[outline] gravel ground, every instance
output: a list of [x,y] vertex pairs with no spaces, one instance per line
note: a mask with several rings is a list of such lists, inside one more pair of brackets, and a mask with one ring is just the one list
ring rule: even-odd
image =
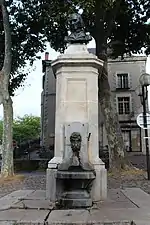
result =
[[[39,190],[37,189],[45,190],[46,182],[46,175],[44,172],[40,173],[32,172],[34,173],[23,174],[24,176],[24,180],[16,180],[12,182],[6,182],[0,183],[0,197],[1,197],[10,193],[16,190],[29,189]],[[147,179],[143,176],[145,175],[135,175],[131,174],[133,175],[126,175],[122,176],[118,175],[114,176],[108,176],[108,188],[115,188],[134,187],[138,187],[150,194],[150,181],[146,180]]]
[[30,189],[37,190],[45,190],[46,188],[46,174],[43,172],[32,172],[34,173],[30,173],[20,174],[24,176],[24,179],[12,181],[10,182],[11,181],[0,182],[0,197],[2,197],[16,190]]
[[[25,176],[23,180],[17,180],[9,182],[0,182],[0,197],[1,197],[10,193],[16,190],[29,189],[39,190],[37,189],[45,190],[46,188],[46,176],[45,172],[34,172],[30,173],[21,173]],[[127,174],[123,176],[119,175],[112,176],[108,176],[108,188],[117,188],[134,187],[138,187],[150,194],[150,181],[147,180],[144,175],[138,174],[139,173],[135,174]],[[129,159],[132,163],[135,166],[141,169],[146,169],[146,160],[145,156],[129,154]]]
[[127,175],[126,176],[120,177],[108,177],[108,188],[128,188],[135,187],[140,188],[149,194],[150,194],[150,181],[147,180],[144,175],[130,175],[132,176]]

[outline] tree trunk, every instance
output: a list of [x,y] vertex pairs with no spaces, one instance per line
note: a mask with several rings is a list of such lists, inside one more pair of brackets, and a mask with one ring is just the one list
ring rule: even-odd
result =
[[[101,109],[101,111],[104,117],[104,122],[107,135],[107,137],[109,148],[109,150],[110,170],[116,170],[125,169],[131,166],[127,159],[125,157],[125,147],[121,130],[118,117],[118,114],[114,106],[114,103],[112,98],[111,93],[110,87],[108,79],[108,71],[107,54],[104,54],[105,50],[104,51],[100,50],[103,54],[98,54],[99,50],[97,48],[97,53],[100,59],[104,60],[104,65],[99,78],[99,98]],[[99,45],[96,46],[99,47]]]
[[115,16],[120,4],[120,1],[118,0],[115,2],[114,9],[110,15],[108,16],[110,16],[107,29],[105,29],[105,23],[104,25],[105,17],[105,13],[101,5],[102,1],[96,0],[96,4],[95,11],[96,15],[95,28],[92,35],[94,37],[96,44],[96,54],[98,58],[104,61],[104,65],[102,71],[100,71],[99,82],[99,98],[101,109],[101,111],[104,117],[104,122],[107,135],[110,157],[110,169],[119,169],[127,167],[129,164],[125,158],[125,148],[123,139],[116,110],[115,111],[113,100],[111,96],[111,92],[109,83],[108,79],[107,62],[107,56],[108,58],[107,51],[107,44],[108,38],[112,28],[114,22]]
[[12,176],[14,175],[13,164],[13,138],[12,140],[13,132],[12,128],[13,122],[13,113],[12,102],[11,98],[9,94],[9,89],[8,91],[12,62],[12,54],[11,47],[12,49],[11,32],[9,18],[6,2],[5,0],[0,0],[0,9],[2,10],[3,24],[5,36],[5,55],[2,69],[0,72],[0,101],[3,105],[3,114],[4,118],[3,123],[3,133],[2,154],[2,159],[1,176],[4,177]]
[[4,117],[3,128],[3,136],[2,153],[2,159],[1,176],[4,177],[12,176],[14,175],[13,158],[13,127],[13,110],[11,97],[10,96],[8,100],[4,99],[3,102],[3,113]]
[[104,122],[107,135],[108,143],[110,151],[109,150],[110,165],[110,169],[124,169],[126,166],[126,162],[124,156],[125,156],[124,151],[125,149],[122,135],[120,127],[117,113],[114,107],[114,105],[111,94],[110,86],[108,81],[108,77],[103,73],[101,76],[99,84],[99,99],[101,107],[101,111],[104,117]]
[[117,111],[115,109],[113,99],[112,99],[110,87],[108,79],[108,72],[107,65],[108,67],[107,58],[107,43],[103,43],[103,40],[97,39],[95,39],[96,43],[96,54],[100,59],[104,61],[104,65],[102,71],[100,71],[99,82],[99,99],[101,111],[104,117],[104,122],[107,135],[107,137],[109,148],[110,169],[124,169],[127,165],[128,164],[126,160],[125,159],[125,148],[121,130],[120,127]]

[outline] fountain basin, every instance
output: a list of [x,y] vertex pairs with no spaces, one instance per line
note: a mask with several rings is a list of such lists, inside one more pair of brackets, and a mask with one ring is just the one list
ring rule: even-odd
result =
[[64,208],[82,208],[91,207],[92,205],[92,200],[89,193],[85,190],[74,190],[76,191],[72,191],[64,192],[61,199],[60,200],[60,205]]
[[60,196],[58,201],[59,203],[58,205],[62,207],[63,208],[82,208],[91,207],[92,205],[92,200],[90,195],[91,185],[92,187],[92,182],[95,178],[96,176],[94,172],[95,171],[57,171],[56,179],[62,181],[63,191]]
[[84,179],[91,180],[95,179],[96,176],[95,175],[93,171],[85,171],[81,172],[69,171],[57,171],[57,179]]

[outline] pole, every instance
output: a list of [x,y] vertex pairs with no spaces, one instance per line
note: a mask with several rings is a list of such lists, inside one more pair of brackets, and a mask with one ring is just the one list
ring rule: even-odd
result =
[[[143,105],[143,119],[145,131],[145,138],[146,136],[145,140],[146,154],[147,171],[148,180],[150,180],[150,166],[149,151],[149,147],[148,134],[147,123],[146,108],[146,101],[145,94],[145,89],[144,91],[145,87],[143,85],[142,87],[142,91],[143,103],[142,101]],[[147,97],[147,93],[146,94]],[[146,91],[147,92],[147,89]]]

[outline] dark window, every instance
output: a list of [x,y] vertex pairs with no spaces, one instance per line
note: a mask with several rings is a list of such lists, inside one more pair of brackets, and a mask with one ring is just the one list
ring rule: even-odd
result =
[[118,97],[118,112],[120,115],[125,114],[129,114],[130,112],[130,97]]
[[126,89],[128,89],[129,88],[128,75],[129,74],[117,74],[117,88]]

